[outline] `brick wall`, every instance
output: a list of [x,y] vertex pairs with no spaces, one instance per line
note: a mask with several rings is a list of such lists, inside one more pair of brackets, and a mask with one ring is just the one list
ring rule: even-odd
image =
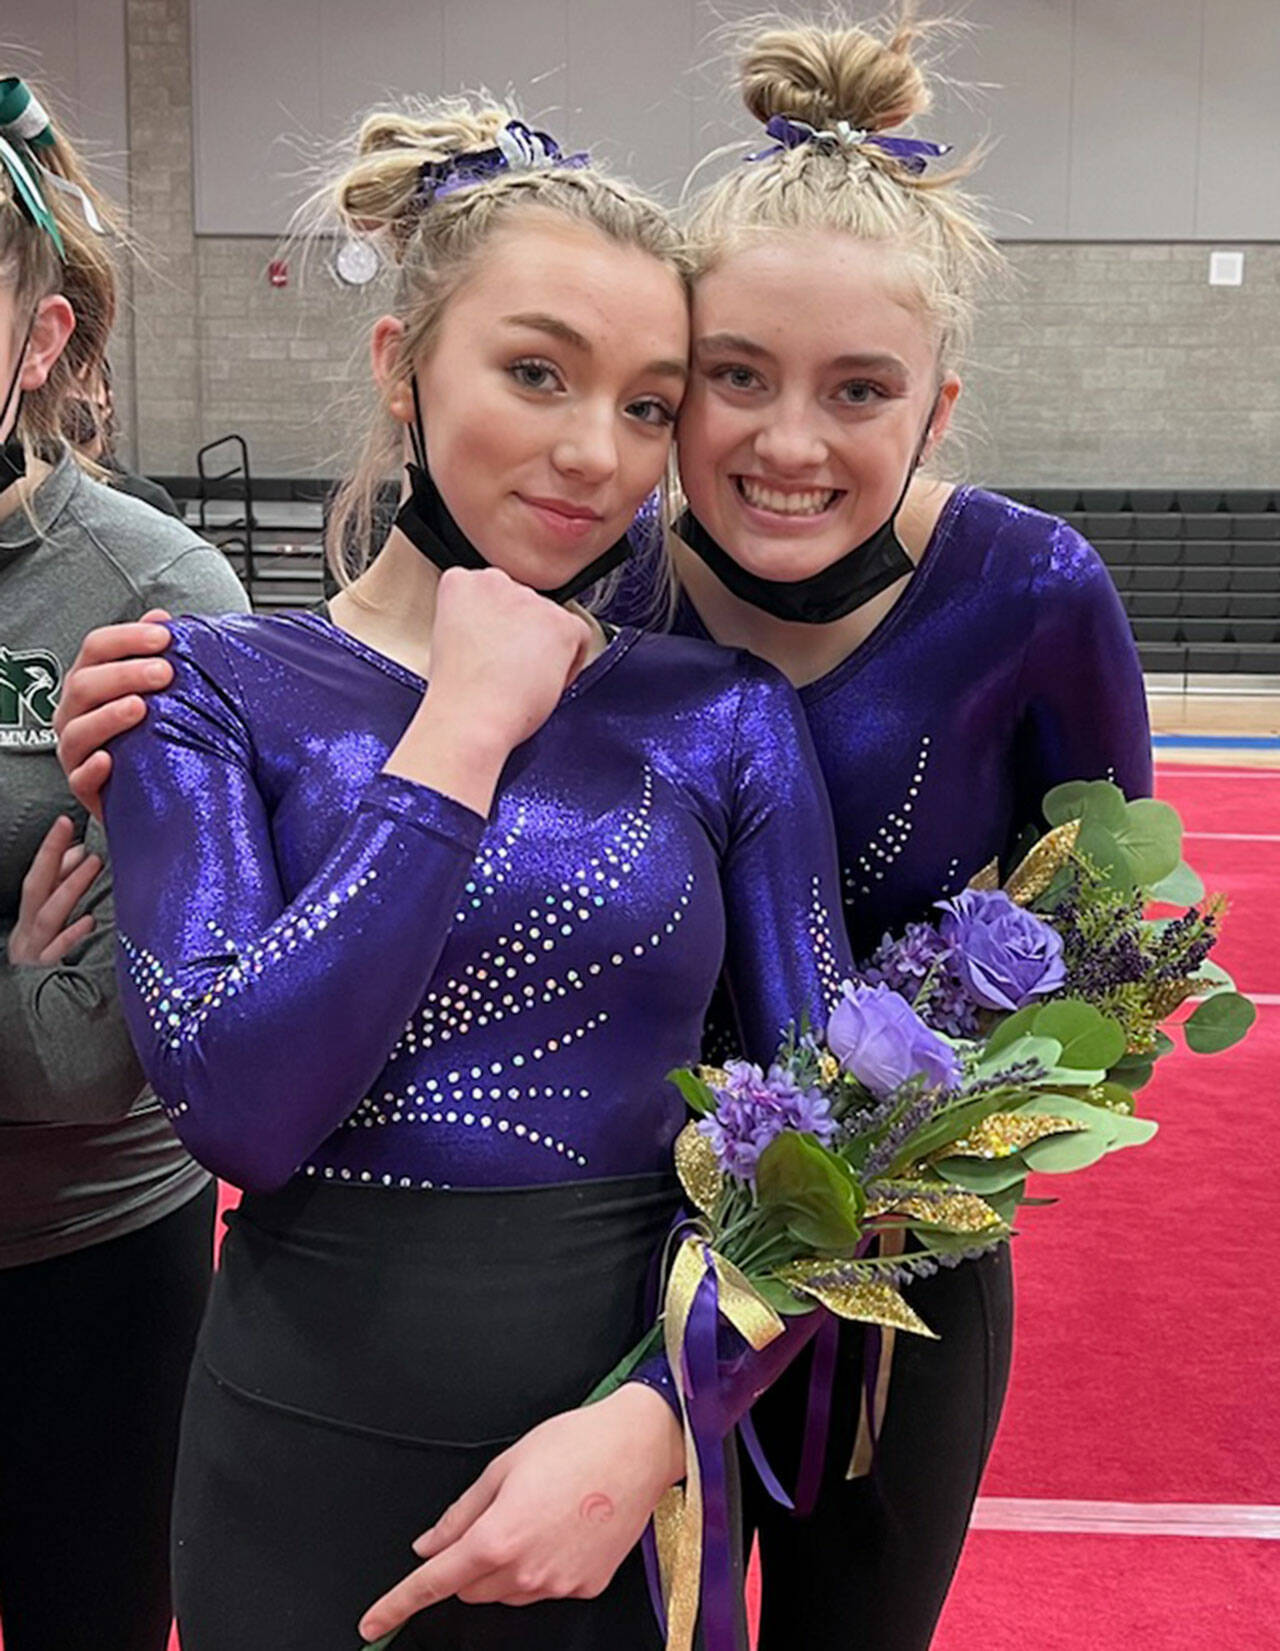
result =
[[1058,244],[1011,245],[1012,288],[986,307],[977,334],[967,392],[974,421],[970,465],[974,474],[1012,484],[1271,486],[1280,474],[1280,244],[1247,246],[1242,288],[1208,287],[1209,246],[1202,244]]
[[[1209,288],[1206,245],[1020,243],[1009,248],[1013,280],[985,307],[966,388],[964,470],[977,479],[1002,484],[1274,485],[1280,472],[1280,243],[1248,247],[1243,288]],[[275,245],[258,238],[194,238],[192,212],[190,39],[187,0],[128,0],[130,203],[147,261],[135,268],[131,382],[122,385],[122,411],[135,408],[136,462],[152,471],[189,473],[199,444],[236,429],[247,438],[259,474],[331,474],[359,440],[368,369],[363,344],[379,293],[341,288],[317,253],[301,280],[300,258],[292,256],[289,286],[273,290],[265,275]]]

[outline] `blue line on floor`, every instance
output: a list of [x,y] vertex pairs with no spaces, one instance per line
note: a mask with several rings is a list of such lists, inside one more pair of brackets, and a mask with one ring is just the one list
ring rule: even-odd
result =
[[1197,747],[1227,749],[1280,749],[1280,736],[1182,735],[1153,735],[1152,743],[1155,748],[1193,748]]

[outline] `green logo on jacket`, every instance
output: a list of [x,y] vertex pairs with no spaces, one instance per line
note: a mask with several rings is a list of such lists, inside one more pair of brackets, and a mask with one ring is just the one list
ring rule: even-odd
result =
[[12,651],[0,644],[0,748],[52,748],[56,743],[52,722],[62,680],[62,668],[55,655],[43,649]]

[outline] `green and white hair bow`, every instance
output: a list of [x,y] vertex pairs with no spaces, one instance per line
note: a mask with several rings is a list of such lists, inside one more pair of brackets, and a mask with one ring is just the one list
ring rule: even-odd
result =
[[0,78],[0,162],[11,181],[19,207],[32,223],[49,234],[61,258],[67,258],[63,239],[45,193],[46,185],[76,198],[91,229],[100,234],[105,231],[89,197],[77,184],[56,174],[40,162],[40,150],[54,145],[54,133],[48,114],[23,80],[15,76]]

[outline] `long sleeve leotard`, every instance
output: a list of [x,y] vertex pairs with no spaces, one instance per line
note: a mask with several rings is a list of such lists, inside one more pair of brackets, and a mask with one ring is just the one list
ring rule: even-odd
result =
[[820,1021],[847,970],[831,822],[803,717],[792,690],[768,666],[694,641],[622,631],[575,682],[545,725],[508,760],[489,821],[427,787],[380,772],[425,691],[422,680],[314,614],[175,623],[172,686],[152,699],[146,721],[117,742],[105,811],[115,865],[124,1006],[147,1073],[194,1156],[241,1187],[269,1190],[299,1175],[380,1187],[506,1187],[666,1170],[684,1109],[665,1073],[697,1057],[704,1012],[723,961],[751,1056],[767,1062],[785,1025],[804,1013]]
[[[846,919],[855,957],[864,961],[885,934],[930,915],[932,903],[955,892],[993,858],[1007,858],[1027,826],[1039,826],[1042,797],[1056,784],[1072,779],[1111,778],[1130,796],[1149,794],[1152,780],[1150,737],[1141,671],[1128,623],[1106,567],[1091,546],[1067,523],[981,489],[959,486],[945,505],[920,565],[899,600],[871,635],[834,669],[799,691],[831,799],[841,862]],[[652,613],[651,569],[638,557],[612,611],[615,618]],[[707,636],[688,597],[681,597],[672,628],[684,635]]]

